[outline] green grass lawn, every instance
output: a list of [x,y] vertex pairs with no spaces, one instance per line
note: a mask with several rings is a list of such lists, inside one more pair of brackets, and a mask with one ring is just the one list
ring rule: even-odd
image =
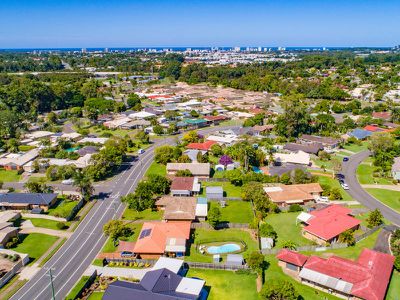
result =
[[332,169],[332,161],[328,160],[329,161],[322,160],[318,158],[314,158],[316,159],[313,159],[314,164],[321,168],[324,166],[326,170],[327,169]]
[[343,198],[343,200],[348,201],[349,201],[353,200],[351,196],[341,187],[339,182],[335,179],[330,177],[324,176],[319,176],[318,179],[320,184],[327,185],[333,188],[335,187],[340,189],[341,194]]
[[339,299],[339,298],[315,289],[306,285],[304,285],[287,275],[282,271],[281,267],[278,266],[278,262],[274,255],[267,255],[266,260],[268,263],[268,267],[265,272],[265,280],[268,285],[268,280],[279,279],[286,280],[292,283],[297,291],[302,297],[301,299],[306,299],[304,300],[313,299],[327,299],[331,300],[335,299]]
[[58,239],[58,237],[48,235],[39,233],[31,233],[27,235],[20,235],[21,242],[15,247],[11,249],[15,251],[28,254],[31,260],[31,263],[35,261],[43,255]]
[[357,169],[357,177],[360,184],[376,184],[374,183],[385,185],[393,185],[393,181],[392,180],[387,178],[373,177],[373,172],[374,168],[372,165],[366,164],[360,164]]
[[400,212],[400,192],[396,191],[381,189],[380,189],[369,188],[365,190],[374,197],[386,205],[399,212]]
[[208,300],[217,300],[222,299],[239,300],[244,299],[249,300],[254,299],[254,300],[258,299],[258,294],[256,290],[256,275],[252,274],[237,274],[231,271],[213,270],[190,269],[188,272],[187,277],[195,277],[200,278],[206,281],[205,288],[210,288]]
[[[143,224],[139,223],[132,223],[127,225],[133,230],[133,234],[126,240],[132,242],[136,241],[139,235]],[[102,249],[102,252],[107,253],[111,253],[116,252],[118,246],[115,246],[113,242],[109,237]]]
[[399,299],[400,291],[400,273],[396,271],[393,271],[393,272],[390,283],[387,293],[386,300],[397,300]]
[[365,141],[361,143],[361,145],[354,144],[346,145],[345,144],[344,149],[351,151],[355,153],[363,151],[368,149],[368,144],[370,144],[366,141]]
[[70,214],[72,210],[78,203],[78,201],[68,201],[61,199],[60,199],[55,206],[49,209],[47,213],[52,216],[61,217],[65,218],[70,215]]
[[206,196],[206,187],[209,186],[222,186],[224,191],[224,196],[227,197],[241,197],[241,187],[234,186],[234,185],[229,182],[203,182],[201,183],[202,187],[201,196]]
[[148,169],[145,175],[146,176],[150,175],[151,174],[155,174],[163,176],[167,175],[166,174],[166,166],[161,164],[159,164],[155,162],[153,162]]
[[78,281],[70,292],[66,297],[65,299],[67,300],[71,300],[76,299],[76,297],[80,290],[84,287],[86,283],[89,279],[91,277],[87,276],[82,276],[80,280]]
[[[204,255],[200,253],[196,250],[196,243],[200,243],[203,241],[211,242],[212,241],[218,242],[231,241],[243,241],[247,246],[247,250],[242,253],[245,257],[252,252],[258,250],[258,245],[257,241],[252,238],[249,232],[244,230],[236,229],[224,229],[220,230],[204,229],[195,229],[195,240],[192,244],[190,248],[190,253],[187,253],[185,260],[189,261],[200,262],[212,262],[212,255]],[[226,257],[226,255],[222,255],[222,258]]]
[[13,170],[10,171],[6,170],[0,170],[0,181],[5,182],[18,182],[22,176],[18,175],[18,172]]
[[[23,218],[23,220],[30,220],[35,227],[39,227],[51,229],[56,230],[60,230],[57,226],[57,221],[50,220],[37,218]],[[65,222],[65,223],[68,227],[70,224],[69,222]],[[65,230],[69,228],[66,228],[62,230]]]
[[123,214],[122,219],[127,220],[160,220],[162,219],[163,211],[154,211],[150,209],[147,209],[143,211],[139,212],[136,211],[132,209],[126,208],[126,209]]
[[268,215],[265,221],[272,226],[277,233],[278,237],[276,247],[280,248],[285,241],[290,241],[295,242],[298,246],[311,245],[313,242],[303,237],[301,233],[301,225],[296,225],[296,218],[299,214],[299,212],[294,212],[292,213],[286,213],[272,214]]
[[94,292],[89,296],[90,297],[86,299],[90,300],[101,300],[104,294],[103,292]]
[[232,201],[226,201],[226,205],[223,209],[218,202],[214,201],[210,201],[210,208],[215,206],[219,208],[221,212],[221,222],[242,223],[249,223],[253,220],[254,216],[252,210],[251,203],[249,202],[232,200]]

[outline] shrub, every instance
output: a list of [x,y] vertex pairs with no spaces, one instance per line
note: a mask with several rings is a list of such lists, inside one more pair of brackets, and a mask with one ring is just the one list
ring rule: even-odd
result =
[[68,226],[63,222],[57,222],[56,227],[60,230],[66,229]]
[[14,237],[8,241],[5,246],[6,249],[14,248],[18,243],[19,241],[17,237]]
[[262,300],[263,299],[286,300],[297,300],[299,296],[292,283],[286,280],[280,279],[273,279],[275,280],[270,280],[266,282],[261,293]]
[[378,226],[382,224],[383,224],[383,217],[381,213],[378,209],[376,209],[371,212],[370,213],[367,219],[368,227],[371,228]]
[[294,204],[290,205],[290,206],[288,211],[291,212],[298,212],[303,211],[303,208],[298,204]]
[[297,244],[295,242],[288,240],[286,242],[285,240],[282,244],[282,248],[290,249],[291,250],[295,250],[297,248]]
[[270,224],[266,223],[262,223],[259,228],[260,236],[263,237],[269,237],[273,238],[274,242],[277,238],[277,234],[273,227]]

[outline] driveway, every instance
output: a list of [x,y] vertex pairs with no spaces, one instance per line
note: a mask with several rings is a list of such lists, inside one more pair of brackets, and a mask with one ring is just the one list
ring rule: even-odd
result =
[[369,194],[359,183],[356,175],[356,171],[359,164],[370,155],[370,151],[366,150],[353,155],[349,157],[349,161],[343,162],[342,167],[342,172],[345,176],[345,180],[349,188],[348,192],[354,199],[372,210],[375,209],[379,209],[385,218],[397,225],[400,225],[400,214],[390,208]]

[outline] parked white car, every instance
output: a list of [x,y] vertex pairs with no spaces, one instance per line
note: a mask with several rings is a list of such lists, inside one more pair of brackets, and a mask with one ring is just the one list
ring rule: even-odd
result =
[[329,198],[326,196],[321,196],[317,198],[316,201],[318,203],[329,203]]
[[137,153],[139,154],[139,155],[144,153],[145,151],[143,149],[139,149]]
[[341,185],[344,190],[349,190],[349,188],[347,184],[346,183],[342,183]]
[[71,185],[75,182],[74,181],[71,177],[71,179],[68,179],[61,181],[62,184],[67,185]]

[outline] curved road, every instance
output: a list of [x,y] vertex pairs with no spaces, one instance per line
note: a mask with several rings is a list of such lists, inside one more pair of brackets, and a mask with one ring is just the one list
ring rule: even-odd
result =
[[358,165],[371,154],[370,151],[363,151],[349,157],[349,161],[343,162],[342,167],[342,174],[345,175],[345,180],[349,188],[348,193],[356,200],[365,206],[371,209],[379,209],[384,217],[396,225],[400,225],[400,214],[384,204],[372,196],[362,187],[358,181],[356,173]]
[[[174,144],[175,138],[158,139],[154,145],[147,149],[145,153],[141,155],[137,161],[124,164],[120,174],[110,180],[105,182],[103,186],[95,191],[108,193],[106,197],[97,201],[97,202],[79,225],[71,237],[66,242],[33,278],[24,285],[11,299],[14,300],[43,300],[52,299],[52,290],[47,270],[52,269],[55,299],[59,300],[64,299],[68,293],[97,255],[107,239],[102,232],[103,225],[112,218],[119,218],[122,214],[125,207],[120,201],[120,197],[134,191],[137,184],[153,161],[154,155],[154,148],[163,144]],[[224,127],[212,127],[199,130],[199,133],[205,134],[219,130],[235,128],[237,126],[228,126]]]

